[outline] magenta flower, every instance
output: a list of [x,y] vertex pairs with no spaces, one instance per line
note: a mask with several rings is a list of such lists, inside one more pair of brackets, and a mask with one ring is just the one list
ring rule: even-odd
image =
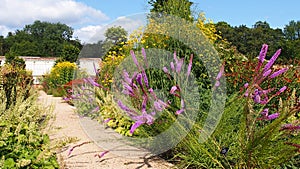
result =
[[224,70],[225,62],[224,62],[221,67],[219,72],[216,78],[216,79],[218,82],[224,73]]
[[267,71],[263,73],[263,77],[266,77],[270,75],[272,71],[270,68],[268,71],[267,69]]
[[288,130],[292,131],[296,130],[300,130],[300,125],[286,124],[285,125],[284,124],[280,130]]
[[133,50],[130,51],[134,64],[139,68],[139,65],[136,57]]
[[99,154],[95,154],[95,157],[101,158],[104,157],[108,152],[109,154],[109,151],[105,151]]
[[277,95],[278,95],[285,91],[287,88],[288,87],[284,86],[280,89],[279,90],[276,94]]
[[190,75],[192,67],[193,55],[192,53],[189,61],[189,63],[187,73],[187,77]]
[[276,77],[284,73],[289,69],[287,68],[282,68],[284,69],[280,69],[280,70],[273,73],[270,77],[271,79]]
[[279,113],[275,113],[267,116],[267,120],[272,120],[278,118],[280,114]]
[[111,120],[113,119],[109,118],[105,120],[102,122],[107,123]]
[[136,129],[137,128],[143,124],[147,124],[149,125],[153,124],[154,120],[153,116],[149,114],[148,114],[145,112],[143,112],[142,115],[134,117],[134,120],[136,120],[134,124],[132,125],[130,129],[130,133],[133,134]]
[[175,67],[173,62],[171,62],[170,65],[172,71],[174,72],[175,71]]
[[267,108],[263,110],[260,114],[266,117],[268,116],[269,110],[268,108]]
[[268,49],[268,45],[267,44],[263,44],[263,45],[260,52],[258,59],[259,59],[258,66],[257,64],[256,71],[254,72],[258,72],[258,71],[262,65],[266,56],[267,51]]
[[280,54],[281,53],[281,49],[277,50],[276,52],[265,66],[263,70],[263,72],[265,72],[271,68],[276,60]]

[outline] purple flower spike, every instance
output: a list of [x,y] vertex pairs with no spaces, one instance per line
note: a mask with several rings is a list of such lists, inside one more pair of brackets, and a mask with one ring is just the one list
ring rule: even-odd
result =
[[138,121],[136,122],[132,125],[130,129],[130,133],[133,134],[136,129],[143,124],[145,123],[141,121]]
[[217,80],[215,84],[215,87],[219,87],[220,85],[220,81]]
[[176,68],[176,72],[179,73],[180,73],[184,60],[184,58],[181,58],[181,59],[177,61]]
[[142,72],[142,76],[144,80],[144,82],[147,88],[149,88],[149,84],[147,76],[144,70]]
[[187,73],[187,77],[190,75],[192,67],[193,55],[192,53],[189,61],[189,63]]
[[175,93],[178,89],[178,87],[177,86],[173,86],[170,91],[170,94],[175,94]]
[[165,67],[163,67],[163,69],[164,73],[169,74],[169,72],[167,68]]
[[123,77],[125,81],[129,84],[133,83],[132,82],[132,80],[129,75],[127,71],[125,70],[123,70]]
[[175,71],[175,67],[173,62],[171,62],[170,65],[172,71],[174,72]]
[[271,79],[276,77],[284,73],[288,70],[288,68],[284,68],[280,70],[273,73],[270,77]]
[[87,82],[96,87],[100,87],[100,83],[99,85],[96,81],[95,83],[95,80],[90,77],[88,77],[87,79],[86,77],[86,82]]
[[184,109],[179,109],[181,110],[177,110],[175,114],[178,115],[183,113],[184,111]]
[[267,44],[263,44],[263,45],[258,58],[259,60],[258,64],[256,68],[256,71],[258,71],[263,63],[266,56],[266,54],[268,49],[268,45]]
[[139,73],[136,78],[136,80],[139,84],[142,88],[143,87],[142,80],[142,75],[143,74]]
[[136,129],[137,128],[143,124],[147,124],[149,125],[153,124],[154,118],[150,115],[145,112],[143,112],[143,114],[139,116],[134,117],[134,119],[137,121],[131,126],[130,133],[133,134]]
[[142,48],[142,54],[144,57],[144,61],[146,65],[147,68],[148,66],[147,59],[145,50],[146,49]]
[[264,116],[265,117],[269,116],[268,115],[269,111],[269,109],[267,108],[263,110],[260,114]]
[[139,68],[139,65],[136,57],[133,50],[130,51],[133,61],[138,68]]
[[275,94],[278,95],[285,91],[287,88],[288,87],[284,86]]
[[265,72],[270,69],[280,54],[281,53],[281,49],[277,50],[276,52],[265,66],[263,70],[263,72]]
[[109,118],[103,121],[104,123],[108,123],[111,119],[112,118]]
[[268,116],[267,115],[267,120],[272,120],[278,118],[280,114],[279,113],[275,113],[273,114],[272,114]]
[[270,68],[268,71],[267,69],[267,71],[263,73],[263,77],[266,77],[270,75],[272,71]]
[[220,80],[220,79],[222,76],[224,72],[224,70],[225,62],[224,62],[221,67],[219,72],[216,78],[217,81]]
[[96,154],[95,157],[97,157],[101,158],[109,152],[110,151],[105,151],[99,154]]
[[255,103],[260,103],[261,102],[261,98],[259,94],[254,95],[254,98],[253,99]]

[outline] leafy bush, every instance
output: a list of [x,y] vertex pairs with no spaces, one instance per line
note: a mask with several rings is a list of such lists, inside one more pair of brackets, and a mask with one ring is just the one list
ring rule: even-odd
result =
[[64,89],[64,85],[73,79],[74,79],[74,75],[77,69],[77,67],[75,63],[67,62],[61,62],[57,64],[51,69],[50,74],[46,74],[42,80],[42,84],[47,94],[52,94],[55,96],[62,96],[66,94],[66,92]]
[[[39,107],[37,103],[37,94],[34,94],[26,98],[20,95],[16,96],[15,104],[10,106],[8,110],[4,101],[0,105],[0,168],[6,169],[17,168],[57,168],[59,167],[54,153],[50,149],[50,141],[49,137],[45,134],[41,132],[46,125],[49,118],[47,110],[46,111]],[[5,98],[5,92],[1,89],[0,94],[1,101]]]
[[29,97],[29,91],[33,82],[32,72],[24,70],[25,66],[26,65],[18,66],[14,64],[15,62],[11,63],[6,63],[4,66],[0,67],[0,78],[2,87],[5,92],[5,102],[7,110],[11,105],[15,104],[15,102],[18,96],[25,97]]

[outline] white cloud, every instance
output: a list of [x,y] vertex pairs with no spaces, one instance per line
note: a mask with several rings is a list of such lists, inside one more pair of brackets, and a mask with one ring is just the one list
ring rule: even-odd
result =
[[130,34],[134,30],[142,26],[145,26],[146,22],[146,15],[147,14],[143,13],[142,14],[138,14],[127,16],[123,16],[119,17],[114,21],[109,24],[105,25],[97,26],[88,26],[74,31],[74,37],[78,37],[82,42],[87,43],[95,43],[99,41],[100,40],[104,40],[105,38],[104,34],[107,29],[111,27],[117,26],[121,26],[122,27]]
[[80,39],[82,43],[95,43],[102,39],[104,39],[104,35],[103,33],[101,37],[95,37],[95,36],[98,32],[102,32],[103,26],[99,26],[101,25],[97,26],[88,26],[78,29],[74,31],[74,37]]
[[86,5],[82,3],[71,0],[17,0],[0,0],[0,26],[10,28],[20,28],[24,27],[24,25],[33,23],[36,20],[46,21],[53,22],[59,22],[71,25],[99,24],[104,21],[109,19],[105,14],[100,11]]
[[0,37],[1,35],[5,36],[9,33],[7,32],[12,32],[13,30],[8,28],[8,27],[1,25],[0,26]]

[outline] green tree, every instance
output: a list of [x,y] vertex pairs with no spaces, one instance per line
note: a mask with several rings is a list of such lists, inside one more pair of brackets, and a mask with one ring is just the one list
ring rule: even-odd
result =
[[113,49],[110,49],[122,42],[128,41],[127,40],[128,33],[123,27],[119,26],[111,27],[106,30],[104,35],[106,39],[104,41],[102,46],[102,50],[106,53],[111,50]]
[[60,58],[57,61],[56,59],[56,63],[61,62],[67,62],[65,61],[73,63],[77,62],[79,56],[80,50],[80,49],[73,45],[72,45],[69,44],[64,46],[62,51],[61,54]]
[[156,14],[162,15],[167,14],[172,15],[183,18],[188,21],[192,21],[194,20],[192,16],[192,14],[191,7],[193,3],[188,0],[149,0],[148,2],[152,7],[152,9],[150,11]]
[[289,24],[284,27],[284,34],[286,39],[291,40],[295,40],[300,38],[300,21],[297,21],[297,22],[293,20],[289,22]]

